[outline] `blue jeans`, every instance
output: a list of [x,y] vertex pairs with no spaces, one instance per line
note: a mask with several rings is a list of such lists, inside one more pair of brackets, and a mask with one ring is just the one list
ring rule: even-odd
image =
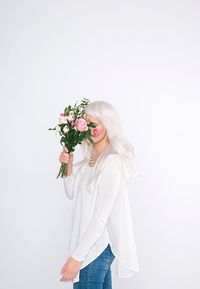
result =
[[110,244],[108,244],[108,245],[100,255],[94,260],[85,267],[80,270],[79,275],[79,282],[77,282],[73,283],[73,289],[112,289],[111,267],[111,265],[115,257],[111,250]]

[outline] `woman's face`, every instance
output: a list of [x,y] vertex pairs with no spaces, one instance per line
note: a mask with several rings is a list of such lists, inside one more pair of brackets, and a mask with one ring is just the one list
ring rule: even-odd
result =
[[[95,125],[94,134],[93,132],[91,138],[94,142],[95,143],[101,141],[101,139],[103,139],[107,133],[105,126],[103,125],[101,121],[97,118],[92,116],[93,115],[86,114],[86,115],[85,119],[89,121],[92,121]],[[92,143],[87,139],[85,139],[87,143]]]

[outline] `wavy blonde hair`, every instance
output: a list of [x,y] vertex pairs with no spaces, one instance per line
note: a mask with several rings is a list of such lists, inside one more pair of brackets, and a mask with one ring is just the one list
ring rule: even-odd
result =
[[[134,164],[135,150],[133,146],[127,139],[125,136],[120,117],[117,111],[112,104],[106,101],[92,101],[86,106],[85,113],[90,115],[99,119],[105,127],[107,131],[107,135],[109,140],[109,143],[103,151],[99,155],[89,179],[89,189],[92,183],[95,185],[102,170],[106,159],[109,154],[116,154],[119,156],[120,166],[120,170],[123,176],[123,180],[127,183],[139,175],[138,174]],[[94,148],[92,143],[88,143],[84,140],[81,145],[83,156],[83,163],[88,162],[91,157],[93,153]]]

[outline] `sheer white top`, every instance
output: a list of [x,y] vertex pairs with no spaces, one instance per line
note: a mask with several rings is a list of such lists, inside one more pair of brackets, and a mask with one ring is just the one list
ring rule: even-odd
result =
[[[104,167],[100,175],[97,187],[91,195],[87,186],[89,176],[93,168],[86,161],[75,173],[74,169],[71,175],[63,177],[64,187],[67,198],[73,201],[72,214],[72,223],[68,255],[79,261],[83,261],[80,270],[86,266],[102,253],[109,243],[112,251],[116,258],[116,273],[118,277],[130,277],[134,271],[139,271],[139,268],[135,242],[133,225],[131,213],[127,186],[122,185],[121,174],[118,163],[118,154],[109,154]],[[79,282],[79,272],[72,282]]]

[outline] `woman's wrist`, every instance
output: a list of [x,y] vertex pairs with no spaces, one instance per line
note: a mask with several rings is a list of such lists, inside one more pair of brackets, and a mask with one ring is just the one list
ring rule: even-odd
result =
[[72,174],[73,170],[72,169],[72,165],[69,165],[68,163],[68,168],[66,173],[65,176],[68,176]]

